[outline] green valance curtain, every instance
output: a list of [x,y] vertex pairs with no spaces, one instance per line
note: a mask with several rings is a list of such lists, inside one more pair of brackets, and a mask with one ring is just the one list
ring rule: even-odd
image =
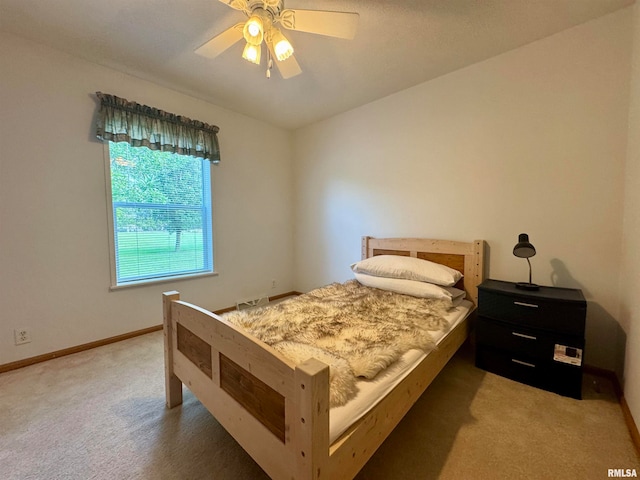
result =
[[177,115],[111,95],[98,92],[96,94],[101,103],[97,121],[96,135],[100,140],[119,142],[125,141],[136,147],[145,146],[152,150],[165,151],[207,159],[216,164],[220,161],[220,151],[217,137],[218,127]]

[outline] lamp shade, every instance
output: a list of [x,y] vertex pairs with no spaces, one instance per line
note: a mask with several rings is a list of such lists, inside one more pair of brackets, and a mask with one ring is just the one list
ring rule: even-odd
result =
[[532,257],[536,255],[536,251],[534,246],[529,242],[528,234],[521,233],[518,238],[518,243],[514,246],[513,253],[516,257],[523,258],[527,258]]

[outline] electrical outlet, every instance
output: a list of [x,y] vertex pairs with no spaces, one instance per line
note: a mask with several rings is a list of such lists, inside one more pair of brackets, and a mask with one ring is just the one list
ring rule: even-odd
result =
[[274,279],[272,279],[271,284],[271,288],[274,289],[276,288],[276,280]]
[[25,328],[20,328],[22,329],[15,329],[14,331],[14,335],[15,345],[19,345],[29,343],[31,342],[31,335],[29,330]]

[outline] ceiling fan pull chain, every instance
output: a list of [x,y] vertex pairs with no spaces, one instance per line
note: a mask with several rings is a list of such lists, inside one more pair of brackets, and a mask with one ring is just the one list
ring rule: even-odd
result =
[[270,79],[271,75],[271,70],[273,67],[273,62],[270,51],[271,50],[267,49],[268,55],[267,67],[266,74],[266,78],[269,79]]

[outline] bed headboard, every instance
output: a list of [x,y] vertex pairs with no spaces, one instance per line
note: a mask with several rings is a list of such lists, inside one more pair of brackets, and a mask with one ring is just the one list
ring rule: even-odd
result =
[[465,242],[416,238],[377,238],[365,236],[362,240],[362,260],[377,255],[392,255],[409,256],[423,259],[448,266],[461,272],[464,276],[456,286],[465,290],[467,294],[467,298],[477,306],[478,302],[478,291],[477,287],[484,279],[484,259],[485,243],[482,239],[471,242]]

